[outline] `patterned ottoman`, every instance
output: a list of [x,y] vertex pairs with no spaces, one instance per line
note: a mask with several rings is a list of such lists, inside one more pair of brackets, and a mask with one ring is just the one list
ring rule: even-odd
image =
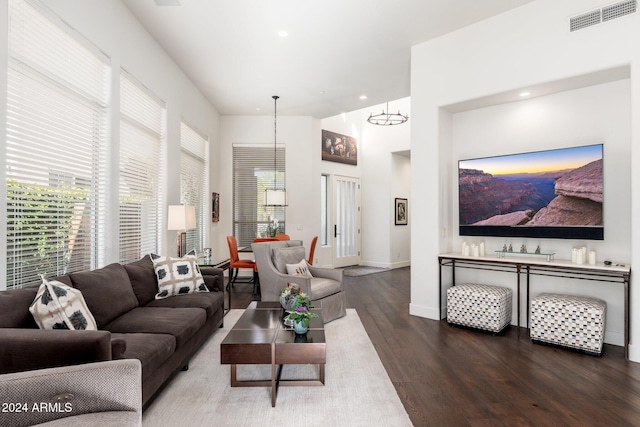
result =
[[512,311],[512,290],[508,288],[487,285],[473,284],[461,284],[448,288],[447,293],[447,323],[475,328],[498,333],[511,323]]
[[531,316],[530,337],[534,343],[548,343],[585,351],[590,354],[599,355],[602,351],[605,326],[605,315],[606,303],[602,300],[586,297],[544,293],[539,295],[531,301]]

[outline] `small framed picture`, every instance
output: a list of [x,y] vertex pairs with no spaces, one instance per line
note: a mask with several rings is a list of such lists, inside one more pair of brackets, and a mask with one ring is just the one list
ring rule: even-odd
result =
[[407,199],[405,198],[395,198],[395,225],[407,225],[408,216],[408,212]]
[[219,193],[212,193],[212,222],[218,222],[219,220]]

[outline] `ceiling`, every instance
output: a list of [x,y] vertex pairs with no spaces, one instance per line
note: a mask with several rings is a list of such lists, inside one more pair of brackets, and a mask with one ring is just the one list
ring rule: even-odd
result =
[[[234,0],[122,0],[141,23],[203,93],[222,115],[273,114],[273,95],[279,95],[278,114],[311,116],[324,118],[410,96],[410,52],[411,46],[520,6],[533,0],[407,0],[394,2],[377,0]],[[289,32],[287,38],[277,35],[282,30]]]

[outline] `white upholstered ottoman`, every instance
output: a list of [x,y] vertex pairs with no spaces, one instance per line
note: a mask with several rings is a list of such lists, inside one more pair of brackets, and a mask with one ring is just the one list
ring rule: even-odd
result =
[[531,314],[530,337],[534,342],[548,343],[580,350],[593,354],[598,355],[602,352],[605,327],[605,314],[606,304],[603,300],[587,297],[544,293],[539,295],[531,301]]
[[511,322],[512,312],[512,290],[508,288],[488,285],[474,284],[461,284],[448,288],[447,293],[447,319],[448,323],[489,331],[495,333],[502,331]]

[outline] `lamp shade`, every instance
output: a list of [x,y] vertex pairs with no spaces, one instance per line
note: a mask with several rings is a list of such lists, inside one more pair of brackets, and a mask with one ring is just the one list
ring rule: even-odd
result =
[[287,192],[283,190],[275,189],[266,189],[264,196],[264,206],[287,206]]
[[168,230],[187,230],[196,228],[196,223],[195,206],[185,205],[170,205],[168,208]]

